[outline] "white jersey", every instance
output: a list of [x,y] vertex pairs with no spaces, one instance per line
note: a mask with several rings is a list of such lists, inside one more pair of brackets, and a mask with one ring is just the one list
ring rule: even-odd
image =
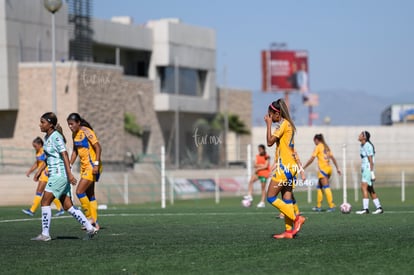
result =
[[369,142],[367,142],[363,145],[361,145],[360,150],[360,155],[362,160],[361,162],[361,166],[362,170],[369,169],[370,169],[370,165],[369,161],[368,156],[371,156],[372,158],[373,164],[374,162],[375,157],[374,153],[374,149],[371,143]]
[[50,136],[45,136],[44,151],[47,157],[46,161],[49,171],[49,177],[56,176],[66,176],[66,172],[63,159],[61,153],[66,151],[66,147],[62,135],[58,131],[54,131]]

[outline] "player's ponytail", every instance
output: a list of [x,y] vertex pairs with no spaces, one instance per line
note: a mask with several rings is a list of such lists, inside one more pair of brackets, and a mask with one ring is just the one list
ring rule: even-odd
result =
[[269,107],[269,111],[275,112],[279,112],[282,118],[286,119],[291,125],[292,128],[295,133],[296,129],[296,128],[294,123],[290,116],[290,114],[287,106],[284,100],[282,99],[278,99],[270,104]]
[[324,149],[326,152],[330,152],[330,148],[327,144],[322,133],[318,134],[317,133],[314,137],[315,140],[317,140],[323,144],[324,148]]
[[369,132],[367,131],[363,131],[362,134],[365,138],[366,142],[370,143],[372,145],[374,154],[375,154],[375,148],[373,144],[370,139],[371,136]]
[[67,121],[71,120],[76,122],[80,124],[80,126],[82,126],[90,128],[92,131],[93,129],[89,122],[88,122],[84,119],[77,113],[72,113],[68,116]]

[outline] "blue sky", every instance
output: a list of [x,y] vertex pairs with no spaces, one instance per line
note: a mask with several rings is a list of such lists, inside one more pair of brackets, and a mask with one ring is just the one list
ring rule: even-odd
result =
[[310,88],[312,92],[332,91],[362,93],[372,96],[391,96],[397,94],[403,103],[404,97],[414,93],[413,77],[414,51],[414,1],[406,0],[286,0],[257,0],[253,1],[231,0],[211,0],[207,1],[189,0],[154,0],[148,1],[126,0],[94,0],[94,17],[107,19],[115,15],[125,15],[132,16],[135,24],[145,23],[149,20],[170,17],[176,17],[189,24],[212,28],[216,31],[217,43],[217,84],[223,84],[223,67],[227,65],[227,85],[236,88],[246,88],[255,92],[255,97],[260,97],[261,80],[260,51],[269,47],[272,42],[286,42],[289,49],[304,49],[309,51]]

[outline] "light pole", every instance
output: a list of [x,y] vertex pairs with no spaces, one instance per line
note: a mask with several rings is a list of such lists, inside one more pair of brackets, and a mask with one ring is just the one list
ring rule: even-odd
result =
[[52,17],[52,109],[55,114],[57,114],[57,104],[56,85],[56,67],[55,46],[56,48],[55,41],[55,13],[60,9],[62,5],[62,1],[60,0],[44,0],[44,7],[52,14],[51,19]]

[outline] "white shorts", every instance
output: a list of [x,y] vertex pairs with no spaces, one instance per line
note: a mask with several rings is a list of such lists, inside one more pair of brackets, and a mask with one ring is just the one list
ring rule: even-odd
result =
[[371,173],[370,169],[362,169],[361,174],[362,178],[362,182],[365,183],[366,183],[370,186],[372,186],[373,183],[371,177]]

